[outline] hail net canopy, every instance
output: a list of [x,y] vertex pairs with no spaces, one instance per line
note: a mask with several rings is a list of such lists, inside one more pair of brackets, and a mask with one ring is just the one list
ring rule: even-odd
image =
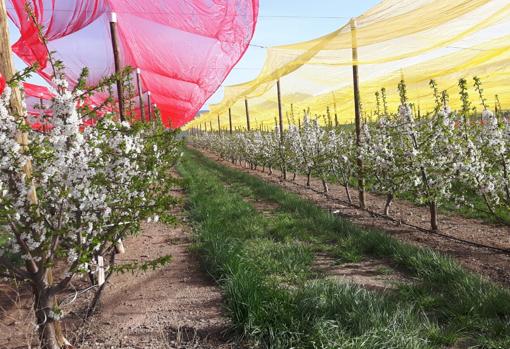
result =
[[[440,89],[449,91],[453,108],[459,105],[457,82],[463,77],[472,82],[472,77],[477,76],[482,80],[486,97],[493,107],[496,93],[502,105],[509,107],[510,98],[510,1],[503,0],[383,0],[376,6],[334,32],[311,41],[269,48],[263,69],[255,80],[225,88],[225,97],[221,103],[211,106],[211,112],[187,125],[192,127],[219,117],[225,120],[231,107],[233,127],[245,127],[246,123],[244,99],[248,99],[252,127],[272,127],[277,111],[276,80],[281,79],[282,100],[285,124],[303,115],[303,110],[310,108],[311,115],[337,114],[340,123],[351,123],[354,118],[352,65],[358,64],[362,109],[367,119],[376,108],[375,92],[383,88],[387,89],[389,108],[395,111],[399,102],[397,87],[403,77],[407,83],[410,100],[423,112],[433,108],[434,102],[429,84],[430,79],[435,79]],[[353,49],[357,49],[358,59],[353,61]],[[472,97],[476,97],[472,88]]]
[[14,52],[28,64],[39,63],[41,67],[40,74],[48,80],[51,75],[51,67],[48,63],[48,51],[56,51],[55,58],[64,61],[66,75],[72,84],[76,82],[82,69],[87,66],[90,70],[89,85],[95,85],[102,78],[115,72],[110,29],[111,13],[116,13],[119,38],[121,65],[141,69],[143,93],[150,91],[152,102],[158,106],[166,126],[178,127],[193,119],[206,100],[212,95],[245,52],[253,35],[258,14],[258,0],[61,0],[28,0],[36,20],[42,27],[42,33],[47,39],[47,47],[41,42],[37,27],[25,9],[26,0],[6,0],[9,16],[20,30],[21,38],[13,46]]

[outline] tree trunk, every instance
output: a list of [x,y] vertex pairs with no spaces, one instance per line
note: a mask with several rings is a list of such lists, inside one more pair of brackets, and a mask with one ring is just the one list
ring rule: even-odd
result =
[[311,170],[308,170],[307,175],[307,179],[306,186],[309,187],[310,187],[311,177]]
[[272,175],[273,173],[272,167],[270,165],[268,172],[269,170],[269,175]]
[[49,294],[46,290],[34,290],[36,293],[34,308],[35,313],[38,326],[39,337],[41,349],[60,349],[61,347],[58,342],[57,337],[57,332],[55,326],[56,322],[49,317],[49,313],[54,307],[54,297]]
[[504,158],[503,159],[503,166],[505,182],[504,188],[505,186],[506,198],[507,204],[510,204],[510,189],[508,185],[508,169],[507,164]]
[[325,193],[328,193],[329,191],[328,185],[326,181],[323,179],[321,179],[322,181],[323,188]]
[[433,231],[437,231],[438,229],[438,223],[437,210],[437,206],[435,201],[433,201],[429,204],[430,208],[430,216],[431,228]]
[[393,193],[388,193],[387,196],[386,203],[384,209],[384,214],[385,216],[389,216],[389,214],[390,208],[393,202],[393,197],[394,199]]
[[352,204],[352,198],[349,190],[349,186],[346,182],[344,185],[344,186],[348,200],[349,204]]
[[293,175],[292,181],[294,182],[296,178],[296,172],[294,172]]

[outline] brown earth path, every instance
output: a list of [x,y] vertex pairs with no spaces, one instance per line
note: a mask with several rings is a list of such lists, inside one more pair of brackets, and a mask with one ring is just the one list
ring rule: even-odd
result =
[[[229,344],[224,337],[228,326],[228,322],[222,311],[222,295],[213,280],[201,270],[199,260],[189,250],[191,243],[189,225],[179,223],[177,227],[170,227],[162,223],[144,223],[143,234],[126,242],[126,253],[118,258],[119,263],[135,260],[153,259],[166,255],[172,255],[172,262],[163,268],[143,273],[118,275],[113,276],[103,296],[101,310],[91,319],[90,326],[87,330],[86,343],[80,348],[234,348],[233,344]],[[176,207],[172,213],[183,220],[182,207]],[[176,190],[176,196],[182,196],[182,192]]]
[[[467,268],[506,286],[510,286],[510,254],[496,252],[492,250],[469,245],[444,238],[410,226],[413,225],[426,230],[429,226],[429,212],[427,208],[417,206],[405,200],[395,200],[391,213],[394,220],[389,220],[348,204],[347,196],[343,187],[335,184],[329,184],[329,193],[324,195],[321,180],[313,178],[309,188],[305,186],[306,176],[297,175],[295,181],[283,180],[279,171],[274,170],[272,175],[259,169],[253,170],[241,165],[222,160],[216,155],[206,150],[194,148],[209,158],[224,165],[250,174],[277,185],[304,198],[312,201],[322,208],[340,215],[361,226],[382,230],[398,239],[419,246],[429,247],[452,256]],[[486,223],[480,220],[464,218],[454,214],[440,213],[439,218],[441,233],[454,237],[504,249],[510,250],[510,227]],[[370,211],[382,213],[385,202],[385,197],[378,195],[367,193],[367,207]],[[358,204],[357,193],[353,189],[352,194],[354,205]]]

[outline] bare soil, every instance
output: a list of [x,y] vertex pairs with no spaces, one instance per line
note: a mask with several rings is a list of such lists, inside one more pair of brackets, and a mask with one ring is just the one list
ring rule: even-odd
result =
[[[322,183],[319,179],[313,178],[310,187],[306,187],[306,176],[297,175],[295,181],[283,180],[279,171],[274,170],[272,175],[260,170],[252,170],[244,166],[219,159],[217,155],[201,149],[202,154],[213,160],[220,162],[224,165],[258,177],[266,181],[277,185],[315,203],[322,208],[340,215],[363,227],[375,228],[383,231],[402,241],[405,241],[414,245],[432,248],[451,256],[461,263],[466,268],[504,285],[510,285],[510,254],[500,252],[459,242],[423,231],[429,228],[429,213],[428,208],[418,206],[408,201],[396,199],[391,208],[392,220],[371,213],[368,211],[383,213],[386,198],[380,195],[370,193],[366,193],[367,211],[356,207],[359,203],[356,190],[351,190],[353,205],[349,204],[344,187],[334,184],[329,184],[329,192],[324,194]],[[480,220],[466,218],[453,214],[440,213],[439,218],[441,232],[451,237],[467,240],[499,248],[510,250],[510,227],[486,223]],[[290,174],[289,179],[294,175]]]
[[412,281],[406,275],[393,268],[389,262],[382,260],[371,258],[367,258],[362,261],[355,263],[341,263],[340,265],[336,259],[326,254],[316,254],[313,265],[313,269],[319,273],[319,277],[344,282],[355,284],[364,288],[376,291],[385,291],[395,289],[398,284],[407,283]]

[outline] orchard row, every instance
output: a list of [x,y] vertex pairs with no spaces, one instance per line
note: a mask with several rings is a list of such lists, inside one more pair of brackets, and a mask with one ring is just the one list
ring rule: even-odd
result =
[[378,111],[378,121],[363,124],[359,142],[357,143],[353,126],[321,126],[318,119],[312,119],[306,114],[303,122],[289,127],[282,135],[277,128],[274,132],[200,133],[193,138],[195,145],[214,151],[226,159],[247,162],[253,167],[281,170],[285,178],[288,171],[306,174],[309,186],[311,176],[320,177],[327,192],[327,181],[334,180],[343,184],[350,202],[352,202],[349,186],[366,183],[367,189],[387,196],[384,214],[389,215],[392,202],[395,197],[412,197],[417,203],[430,206],[431,215],[431,229],[438,230],[437,211],[439,206],[447,204],[474,206],[474,202],[481,202],[487,213],[502,221],[507,218],[499,213],[506,211],[510,204],[510,128],[508,116],[504,115],[501,108],[495,113],[488,109],[479,78],[474,77],[474,83],[483,107],[482,114],[476,114],[467,91],[467,81],[462,78],[459,82],[460,97],[463,108],[454,111],[449,108],[449,97],[446,91],[440,92],[435,81],[430,82],[435,102],[435,110],[422,117],[417,118],[408,99],[405,82],[399,84],[401,104],[393,115],[385,107]]

